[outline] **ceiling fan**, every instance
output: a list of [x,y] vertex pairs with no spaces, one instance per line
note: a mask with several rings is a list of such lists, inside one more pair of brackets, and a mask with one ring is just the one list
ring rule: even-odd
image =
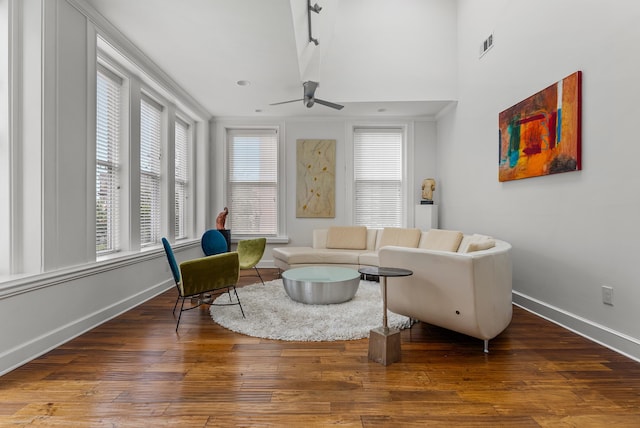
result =
[[327,101],[321,99],[315,98],[315,92],[320,83],[313,81],[307,81],[303,83],[303,98],[299,99],[281,102],[270,104],[271,105],[277,105],[299,101],[303,101],[307,108],[310,108],[316,103],[339,110],[341,110],[344,106]]

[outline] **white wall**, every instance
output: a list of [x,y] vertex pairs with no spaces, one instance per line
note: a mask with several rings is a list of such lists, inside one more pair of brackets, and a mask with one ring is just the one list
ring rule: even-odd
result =
[[[438,121],[438,172],[441,179],[441,227],[493,235],[513,243],[514,301],[640,360],[640,312],[636,309],[640,296],[640,282],[635,268],[638,252],[633,246],[639,235],[637,221],[640,216],[638,192],[637,160],[640,156],[635,123],[640,111],[636,96],[640,90],[637,43],[640,39],[640,3],[630,0],[616,2],[615,8],[607,2],[578,0],[526,2],[499,0],[485,1],[459,0],[459,100],[457,107]],[[583,70],[582,171],[501,183],[498,179],[498,113],[577,70]],[[604,283],[614,288],[614,307],[602,304],[601,287]],[[482,58],[478,58],[480,43],[493,31],[494,47]]]
[[[321,11],[319,28],[313,27],[315,36],[320,38],[318,70],[323,98],[346,102],[375,101],[397,101],[456,100],[456,81],[457,61],[455,48],[456,38],[456,2],[449,0],[359,0],[341,1],[329,3],[328,17]],[[331,6],[337,8],[332,20]],[[302,23],[301,28],[308,28]]]
[[[0,325],[7,326],[0,331],[0,375],[172,287],[171,273],[162,247],[121,255],[111,260],[95,262],[95,234],[92,227],[95,191],[91,184],[95,178],[93,152],[89,146],[95,138],[95,131],[88,123],[89,112],[95,108],[91,101],[92,78],[95,74],[95,36],[93,24],[72,0],[19,0],[21,11],[12,23],[19,31],[13,40],[16,58],[21,64],[14,69],[22,72],[16,79],[12,103],[12,125],[17,125],[11,145],[20,149],[20,156],[12,160],[12,191],[19,202],[11,211],[20,215],[12,225],[12,254],[15,276],[0,278]],[[178,261],[202,256],[198,240],[188,240],[175,247]],[[208,157],[208,128],[199,123],[196,143],[198,156]],[[205,207],[198,203],[196,221],[201,231]],[[206,194],[206,187],[196,186],[196,196]],[[171,82],[161,80],[165,88],[171,88]]]
[[[351,130],[353,125],[406,125],[408,133],[407,137],[412,155],[408,160],[411,174],[408,178],[411,197],[407,204],[408,226],[413,226],[413,207],[420,200],[421,194],[420,186],[423,178],[436,176],[436,120],[425,118],[404,118],[390,119],[352,118],[345,119],[317,118],[308,119],[283,119],[279,121],[259,121],[248,119],[221,119],[213,124],[212,135],[216,135],[216,154],[213,178],[217,213],[224,205],[224,173],[224,152],[221,146],[224,139],[224,128],[236,126],[279,126],[284,137],[285,178],[281,195],[286,199],[285,219],[286,227],[285,234],[289,241],[281,242],[268,241],[268,246],[260,266],[273,266],[271,255],[271,248],[286,245],[295,246],[312,245],[312,229],[329,227],[331,225],[352,225],[352,212],[353,204],[347,190],[349,177],[347,169],[351,167]],[[296,196],[296,143],[297,139],[336,139],[336,181],[335,218],[296,218],[295,200]]]

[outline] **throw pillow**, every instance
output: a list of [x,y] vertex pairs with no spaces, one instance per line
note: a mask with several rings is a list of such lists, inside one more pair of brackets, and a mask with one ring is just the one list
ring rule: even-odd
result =
[[479,234],[474,234],[465,236],[459,247],[458,252],[461,253],[465,253],[487,249],[491,248],[495,246],[495,240],[491,236]]
[[426,249],[456,252],[463,238],[463,232],[458,231],[435,229],[429,229],[419,244],[419,248]]
[[468,252],[466,253],[477,251],[489,249],[494,247],[495,245],[495,240],[491,239],[481,239],[479,240],[470,242],[465,252]]

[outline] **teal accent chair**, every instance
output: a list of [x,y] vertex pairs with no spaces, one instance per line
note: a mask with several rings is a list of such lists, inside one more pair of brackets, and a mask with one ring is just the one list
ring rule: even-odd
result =
[[214,229],[210,229],[203,234],[201,238],[201,246],[204,253],[207,256],[223,253],[228,251],[228,245],[226,239],[222,233],[218,230]]
[[[244,319],[245,315],[236,288],[239,277],[239,260],[237,252],[227,252],[183,262],[178,264],[168,240],[163,237],[162,241],[178,292],[178,296],[173,309],[174,314],[180,299],[182,301],[176,327],[177,332],[180,323],[182,312],[196,308],[203,304],[218,306],[238,305]],[[229,303],[213,303],[214,297],[225,293],[229,295]],[[189,298],[192,304],[185,308],[185,302]],[[235,293],[235,302],[232,298],[231,291]]]
[[256,238],[254,239],[242,240],[238,241],[237,248],[237,252],[239,256],[239,265],[241,270],[254,269],[264,286],[264,282],[257,267],[257,265],[261,259],[264,253],[266,245],[266,238]]

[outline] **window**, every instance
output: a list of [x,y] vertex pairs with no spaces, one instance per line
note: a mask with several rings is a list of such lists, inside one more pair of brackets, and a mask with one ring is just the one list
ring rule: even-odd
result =
[[278,200],[277,196],[278,182],[278,132],[274,129],[229,130],[227,137],[227,201],[230,213],[229,218],[229,225],[234,235],[249,235],[276,236],[278,232]]
[[[118,255],[128,255],[132,252],[158,246],[163,235],[172,240],[187,239],[193,235],[195,214],[194,191],[195,170],[194,149],[196,131],[208,113],[192,108],[187,100],[177,95],[171,82],[158,83],[101,36],[97,35],[96,152],[96,224],[97,258],[106,259],[114,256],[105,253],[118,251]],[[208,130],[202,128],[203,140],[208,137]]]
[[187,237],[188,233],[188,216],[187,212],[188,208],[187,201],[188,197],[189,165],[189,135],[190,130],[188,124],[177,118],[175,125],[175,239],[182,239]]
[[388,227],[403,227],[404,214],[403,181],[403,130],[398,129],[355,128],[354,133],[354,171],[355,213],[354,224],[377,228]]
[[96,109],[96,254],[104,254],[114,252],[119,249],[119,178],[120,111],[122,79],[106,69],[99,67],[97,72]]
[[141,99],[140,110],[140,242],[142,247],[156,244],[160,239],[161,205],[161,191],[160,187],[161,171],[161,140],[162,106],[145,96]]

